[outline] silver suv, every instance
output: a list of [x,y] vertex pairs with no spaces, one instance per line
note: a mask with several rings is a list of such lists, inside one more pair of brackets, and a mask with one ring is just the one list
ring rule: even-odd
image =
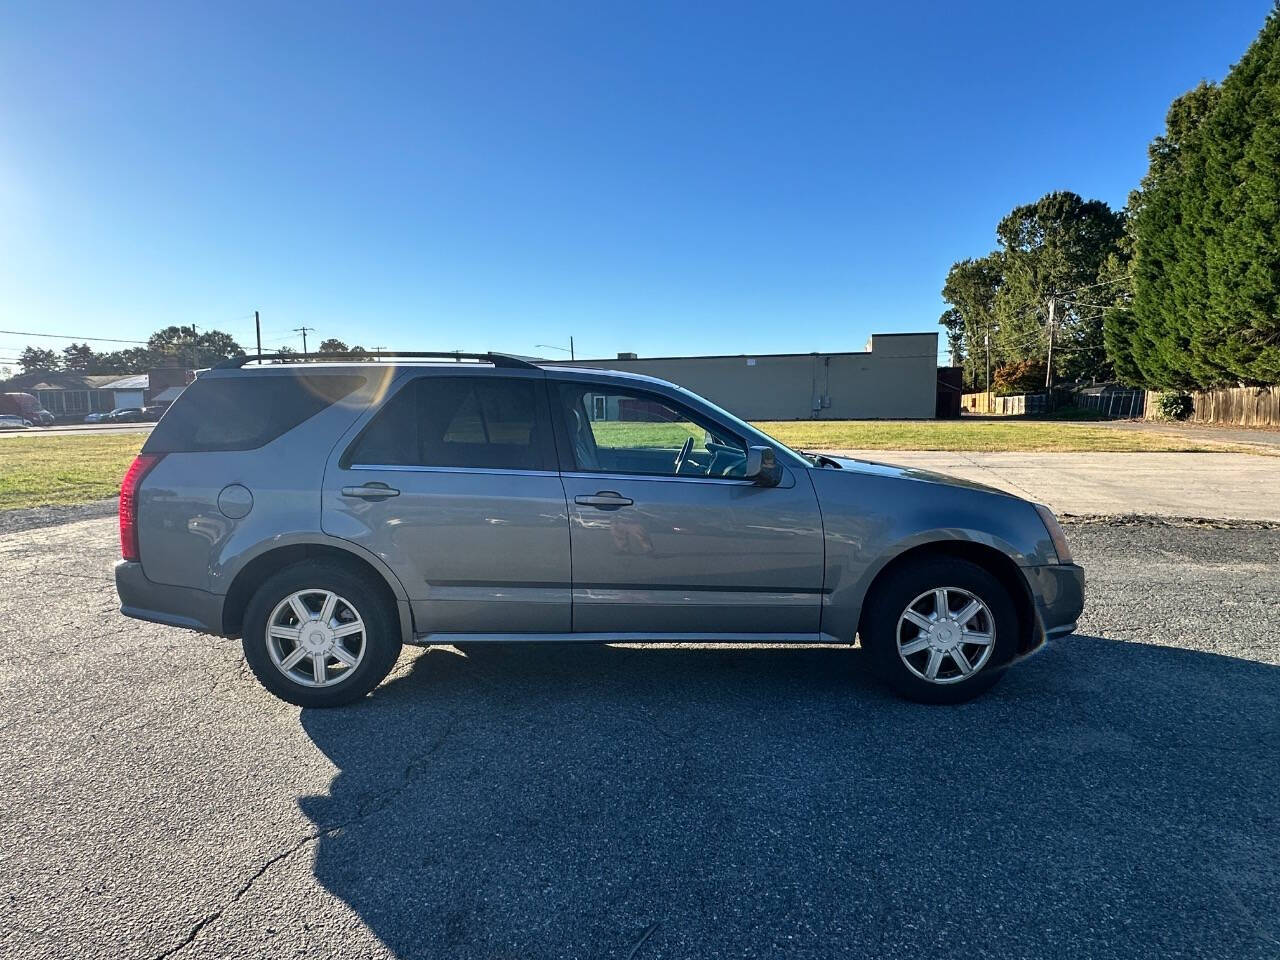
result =
[[119,501],[122,559],[115,568],[124,615],[242,640],[246,659],[268,691],[294,704],[316,707],[344,704],[369,693],[389,673],[403,645],[527,641],[825,642],[863,645],[868,662],[903,696],[934,703],[964,701],[991,687],[1013,661],[1074,628],[1083,603],[1083,577],[1050,510],[992,489],[918,471],[796,452],[679,386],[646,377],[538,364],[497,354],[399,354],[394,362],[273,358],[229,361],[199,377],[160,420],[124,480]]

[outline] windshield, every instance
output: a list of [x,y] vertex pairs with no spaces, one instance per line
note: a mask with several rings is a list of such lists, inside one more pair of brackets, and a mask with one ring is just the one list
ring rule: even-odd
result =
[[748,423],[709,400],[682,387],[676,386],[679,392],[697,401],[712,411],[748,437],[773,447],[781,461],[791,459],[794,466],[808,467],[814,465],[811,460],[778,440]]

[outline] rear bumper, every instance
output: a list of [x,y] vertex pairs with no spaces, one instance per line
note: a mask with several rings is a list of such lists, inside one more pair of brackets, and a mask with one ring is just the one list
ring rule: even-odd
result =
[[223,596],[196,589],[156,583],[147,578],[140,563],[121,560],[115,564],[116,589],[121,602],[120,613],[133,618],[219,635],[223,635]]
[[1084,600],[1085,576],[1083,569],[1076,564],[1056,564],[1023,568],[1028,580],[1035,604],[1038,622],[1036,641],[1037,646],[1045,640],[1072,633],[1083,610]]

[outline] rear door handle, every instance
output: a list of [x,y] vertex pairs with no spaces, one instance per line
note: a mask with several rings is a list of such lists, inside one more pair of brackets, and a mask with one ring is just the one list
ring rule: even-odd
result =
[[592,506],[600,508],[615,508],[632,505],[633,500],[611,491],[601,491],[594,495],[581,495],[575,496],[574,501],[577,505]]
[[363,485],[342,487],[341,492],[344,497],[356,498],[368,500],[380,500],[400,495],[400,491],[380,482],[374,482]]

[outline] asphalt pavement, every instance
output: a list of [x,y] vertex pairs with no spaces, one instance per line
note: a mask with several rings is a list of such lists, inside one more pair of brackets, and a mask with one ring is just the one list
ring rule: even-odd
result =
[[270,698],[246,671],[237,644],[120,618],[109,574],[117,547],[111,518],[7,532],[0,540],[5,655],[0,661],[0,945],[10,957],[596,957],[641,960],[662,957],[1277,957],[1280,947],[1280,606],[1275,603],[1280,531],[1248,523],[1217,529],[1175,523],[1069,524],[1067,532],[1090,576],[1089,602],[1080,631],[1016,667],[987,698],[953,709],[895,701],[861,673],[861,652],[844,648],[479,647],[406,651],[391,680],[360,705],[336,711],[300,711]]

